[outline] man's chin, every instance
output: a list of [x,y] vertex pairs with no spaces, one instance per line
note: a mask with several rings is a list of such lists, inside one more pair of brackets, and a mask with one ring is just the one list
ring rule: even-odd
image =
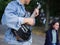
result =
[[26,5],[29,5],[29,3],[26,3]]
[[29,3],[25,4],[28,5],[29,5]]

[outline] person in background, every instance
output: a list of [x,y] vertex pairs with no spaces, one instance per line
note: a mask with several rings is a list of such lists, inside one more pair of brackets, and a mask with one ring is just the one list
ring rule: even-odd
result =
[[[9,43],[7,44],[16,45],[31,45],[32,43],[32,37],[29,37],[31,38],[27,41],[21,41],[23,40],[17,41],[16,38],[11,31],[11,29],[15,29],[17,32],[18,30],[21,26],[21,25],[26,23],[27,24],[31,26],[28,26],[30,30],[32,30],[31,27],[32,26],[35,24],[35,19],[33,18],[31,18],[31,16],[26,14],[25,5],[24,7],[25,3],[27,6],[29,4],[31,0],[14,0],[10,2],[5,9],[4,13],[2,17],[2,21],[1,19],[2,25],[8,26],[7,27],[7,32],[5,34],[4,38],[5,42]],[[37,9],[34,10],[35,16],[35,17],[39,15],[39,10]]]
[[53,20],[51,24],[50,23],[50,28],[49,29],[46,33],[46,37],[45,44],[43,45],[59,45],[59,36],[58,35],[59,23],[57,20]]

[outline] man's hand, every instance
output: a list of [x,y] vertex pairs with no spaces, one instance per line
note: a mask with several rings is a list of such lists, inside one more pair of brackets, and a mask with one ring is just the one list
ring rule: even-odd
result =
[[33,13],[31,17],[37,17],[39,14],[39,9],[36,8]]
[[39,15],[39,9],[35,9],[34,11],[35,15],[35,17]]
[[33,18],[25,18],[24,21],[26,24],[33,26],[35,23],[35,19]]

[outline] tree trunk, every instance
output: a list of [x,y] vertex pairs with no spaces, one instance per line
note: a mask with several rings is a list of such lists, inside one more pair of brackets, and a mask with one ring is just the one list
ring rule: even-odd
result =
[[49,27],[49,0],[48,0],[46,4],[46,22],[45,27],[45,31],[47,31]]

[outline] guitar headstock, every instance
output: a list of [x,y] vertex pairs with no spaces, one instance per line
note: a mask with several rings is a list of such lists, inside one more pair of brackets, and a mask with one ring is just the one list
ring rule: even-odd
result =
[[38,5],[37,8],[38,9],[42,8],[41,7],[41,5],[38,1],[37,4]]

